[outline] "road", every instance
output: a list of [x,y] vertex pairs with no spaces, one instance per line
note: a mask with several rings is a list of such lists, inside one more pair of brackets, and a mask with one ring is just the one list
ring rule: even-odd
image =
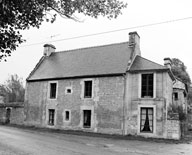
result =
[[46,132],[44,131],[25,129],[18,128],[5,126],[0,126],[0,155],[118,155],[177,155],[192,155],[192,143],[186,144],[177,144],[154,142],[150,142],[134,140],[125,140],[108,138],[94,137],[83,136],[66,134]]

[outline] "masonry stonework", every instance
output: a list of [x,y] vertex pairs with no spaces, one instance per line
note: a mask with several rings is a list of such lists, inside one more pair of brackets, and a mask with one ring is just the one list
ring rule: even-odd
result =
[[[26,124],[36,125],[38,126],[51,127],[47,124],[48,120],[48,109],[55,109],[55,122],[54,128],[65,129],[70,129],[88,131],[103,133],[120,134],[122,133],[122,126],[123,114],[122,114],[124,87],[124,79],[122,75],[118,77],[107,77],[91,78],[93,81],[93,98],[89,99],[84,99],[82,96],[82,82],[87,78],[79,79],[72,79],[58,80],[57,99],[48,99],[48,85],[49,81],[33,82],[29,82],[27,85],[27,94],[31,94],[26,96],[26,101],[27,111],[25,111],[26,117]],[[82,112],[87,109],[92,110],[91,129],[83,128],[82,123]],[[71,120],[68,122],[64,121],[64,114],[63,114],[66,109],[71,110]],[[66,87],[72,88],[72,94],[65,94]]]

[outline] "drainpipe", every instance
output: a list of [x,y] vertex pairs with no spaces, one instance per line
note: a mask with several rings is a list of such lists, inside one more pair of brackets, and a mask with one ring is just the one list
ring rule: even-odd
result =
[[127,85],[127,81],[126,74],[123,74],[124,82],[124,88],[123,101],[123,126],[122,135],[125,135],[126,134],[125,130],[125,126],[126,122],[125,123],[126,117],[126,99]]

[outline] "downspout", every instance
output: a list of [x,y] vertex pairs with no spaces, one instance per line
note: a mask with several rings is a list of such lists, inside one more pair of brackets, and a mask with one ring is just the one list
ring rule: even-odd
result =
[[124,75],[123,73],[124,83],[124,88],[123,101],[123,126],[122,135],[126,135],[125,128],[126,121],[125,123],[126,118],[124,117],[126,117],[125,112],[126,114],[126,94],[127,90],[126,92],[127,88],[126,86],[127,86],[126,72]]

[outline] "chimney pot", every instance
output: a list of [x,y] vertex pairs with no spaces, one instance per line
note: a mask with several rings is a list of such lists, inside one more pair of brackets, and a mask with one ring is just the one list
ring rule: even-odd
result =
[[44,55],[46,56],[50,56],[51,54],[51,53],[55,52],[56,47],[54,45],[50,44],[45,44],[44,47]]

